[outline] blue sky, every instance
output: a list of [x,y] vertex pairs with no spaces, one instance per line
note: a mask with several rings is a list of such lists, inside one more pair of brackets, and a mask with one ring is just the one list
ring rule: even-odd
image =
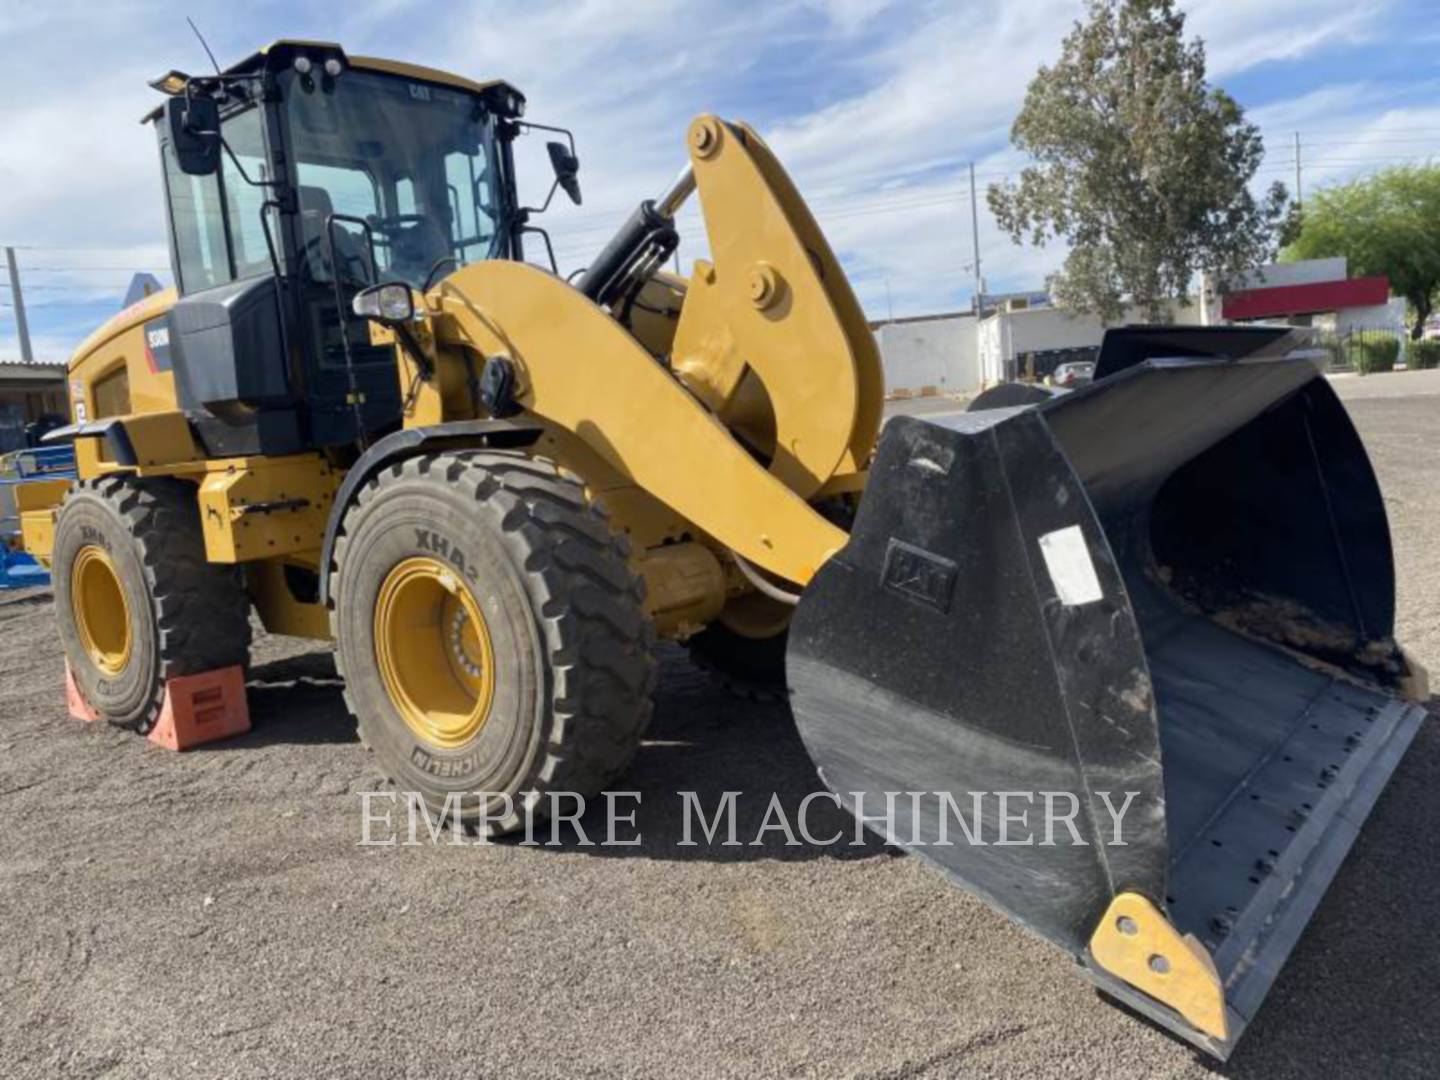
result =
[[[1082,10],[1078,0],[626,0],[495,2],[259,3],[9,0],[0,13],[0,244],[18,245],[37,356],[60,361],[89,330],[118,308],[131,269],[168,273],[154,137],[136,122],[158,99],[145,82],[171,67],[201,71],[207,64],[183,17],[193,16],[224,64],[279,36],[335,40],[352,52],[413,60],[479,78],[506,77],[527,92],[530,119],[572,127],[578,139],[586,204],[547,215],[564,271],[583,265],[638,199],[655,193],[683,162],[685,123],[702,110],[748,120],[765,135],[797,180],[874,318],[968,306],[974,281],[966,163],[973,160],[982,185],[1024,164],[1008,147],[1008,129],[1035,68],[1057,56],[1060,39]],[[1306,189],[1399,161],[1440,157],[1440,26],[1423,0],[1189,0],[1189,30],[1207,41],[1212,81],[1234,93],[1266,134],[1268,157],[1259,180],[1291,180],[1293,132],[1300,131]],[[981,199],[980,253],[991,292],[1039,286],[1064,250],[1017,247],[996,232]],[[522,193],[542,197],[549,175],[538,138],[521,159]],[[705,254],[703,231],[692,208],[683,220],[682,260]],[[11,309],[0,305],[0,360],[17,355]]]

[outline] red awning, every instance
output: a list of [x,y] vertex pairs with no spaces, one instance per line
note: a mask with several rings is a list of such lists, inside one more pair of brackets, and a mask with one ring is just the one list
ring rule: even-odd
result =
[[1336,311],[1348,308],[1380,305],[1387,302],[1389,295],[1389,279],[1383,275],[1353,279],[1261,288],[1238,291],[1225,295],[1222,300],[1222,317],[1227,320],[1247,320]]

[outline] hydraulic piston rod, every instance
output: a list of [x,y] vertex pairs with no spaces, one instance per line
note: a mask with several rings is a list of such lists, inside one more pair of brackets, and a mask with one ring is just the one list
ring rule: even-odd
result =
[[606,306],[625,296],[650,276],[674,251],[679,241],[674,225],[674,216],[696,187],[693,168],[688,164],[657,199],[643,201],[597,256],[578,283],[578,290],[598,304]]

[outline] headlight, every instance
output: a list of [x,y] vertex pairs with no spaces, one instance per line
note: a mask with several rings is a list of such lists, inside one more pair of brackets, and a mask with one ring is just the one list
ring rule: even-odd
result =
[[408,322],[414,318],[413,296],[409,285],[404,283],[384,283],[361,290],[351,302],[355,315],[388,324]]

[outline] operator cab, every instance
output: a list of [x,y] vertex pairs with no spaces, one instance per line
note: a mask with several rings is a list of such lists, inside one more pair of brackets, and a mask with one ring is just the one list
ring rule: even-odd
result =
[[478,83],[423,67],[345,55],[339,46],[280,41],[214,78],[171,74],[153,85],[172,96],[152,115],[160,142],[169,216],[172,264],[180,299],[169,314],[170,347],[162,359],[173,366],[182,407],[211,456],[269,455],[362,442],[401,424],[402,397],[392,348],[370,345],[370,325],[350,309],[355,292],[381,281],[403,282],[421,291],[457,268],[480,259],[521,257],[519,237],[526,225],[516,203],[510,143],[518,131],[524,98],[505,82]]

